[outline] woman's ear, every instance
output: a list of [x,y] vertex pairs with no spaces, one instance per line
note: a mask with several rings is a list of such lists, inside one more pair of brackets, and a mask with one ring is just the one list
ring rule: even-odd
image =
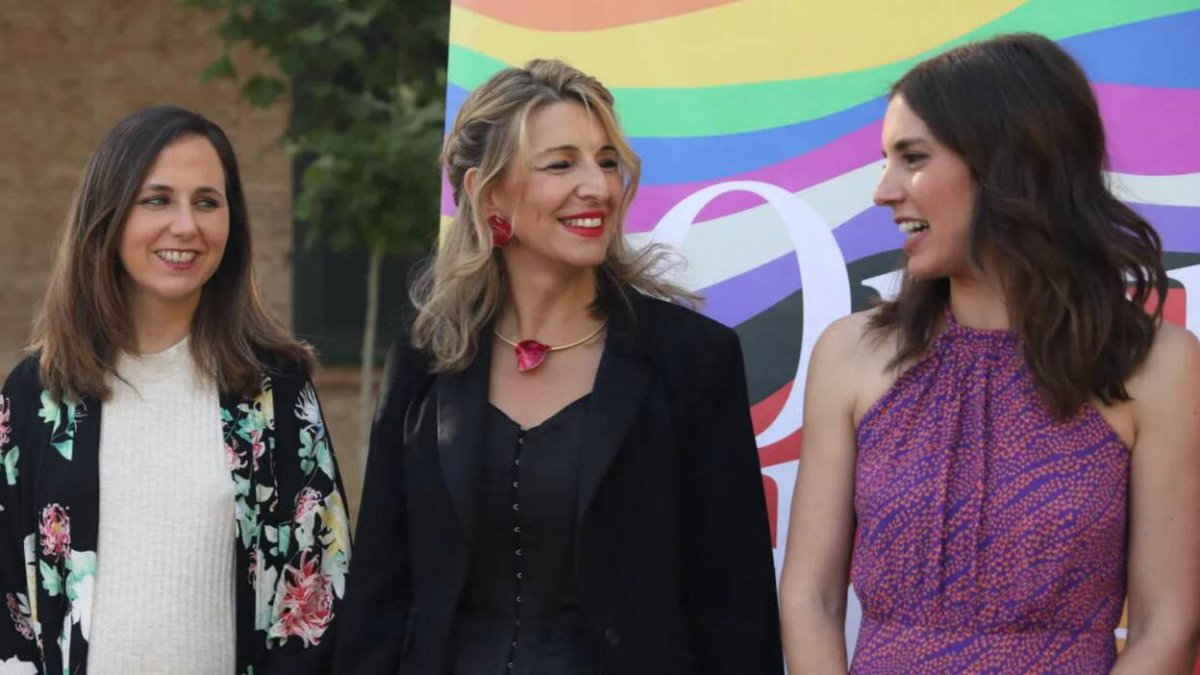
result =
[[[507,220],[512,216],[508,211],[507,205],[503,201],[503,187],[497,184],[494,180],[492,185],[481,195],[479,204],[480,214],[485,219],[492,215],[497,215]],[[468,199],[474,194],[479,178],[479,167],[470,167],[464,175],[464,187]]]
[[478,175],[478,167],[472,167],[467,169],[464,175],[463,182],[464,191],[465,191],[464,197],[469,201],[474,193],[475,185]]

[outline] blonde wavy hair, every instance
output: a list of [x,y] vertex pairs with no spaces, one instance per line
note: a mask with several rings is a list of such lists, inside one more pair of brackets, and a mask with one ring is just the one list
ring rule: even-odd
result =
[[[601,124],[617,152],[623,188],[614,223],[616,230],[604,261],[597,270],[598,299],[592,308],[599,313],[610,298],[619,298],[628,305],[627,288],[676,302],[695,303],[699,297],[663,279],[664,273],[678,261],[673,253],[659,245],[633,250],[624,239],[624,217],[637,191],[641,162],[624,137],[615,116],[613,95],[597,80],[559,60],[533,60],[521,68],[509,67],[495,74],[467,97],[444,144],[442,163],[448,175],[457,209],[434,257],[412,288],[412,300],[418,312],[412,328],[412,345],[431,353],[435,372],[459,372],[474,360],[482,328],[491,321],[505,296],[504,265],[481,207],[490,190],[503,181],[507,172],[522,155],[528,117],[535,110],[556,102],[580,102]],[[470,190],[465,185],[466,173],[473,168],[478,170]]]

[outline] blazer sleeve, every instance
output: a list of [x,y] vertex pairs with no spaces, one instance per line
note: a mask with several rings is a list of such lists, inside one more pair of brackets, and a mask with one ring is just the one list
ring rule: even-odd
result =
[[[281,378],[288,386],[276,388],[278,392],[288,394],[277,402],[287,406],[278,410],[281,457],[295,458],[287,467],[277,466],[278,485],[291,485],[286,494],[291,500],[292,523],[289,538],[294,544],[280,575],[275,600],[280,619],[268,632],[268,637],[287,637],[285,648],[270,650],[262,671],[264,675],[326,675],[330,670],[344,606],[344,598],[351,554],[350,528],[344,490],[316,390],[306,372]],[[283,540],[282,527],[277,537]]]
[[702,672],[726,674],[783,674],[782,655],[774,564],[761,470],[750,416],[743,358],[736,334],[728,330],[723,336],[709,363],[709,369],[700,369],[707,377],[693,394],[697,415],[693,418],[691,554],[688,567],[688,589]]
[[37,407],[33,399],[35,387],[22,387],[23,371],[30,370],[26,362],[12,372],[0,393],[0,593],[5,603],[5,610],[0,616],[0,672],[34,672],[39,659],[37,640],[40,634],[36,613],[36,598],[30,592],[26,567],[26,546],[33,546],[33,534],[25,532],[21,524],[21,494],[24,483],[30,477],[21,475],[21,452],[30,452],[22,431],[28,427],[28,419]]
[[411,397],[411,383],[419,374],[413,371],[422,367],[411,350],[398,343],[390,349],[386,362],[381,396],[371,434],[362,500],[356,532],[356,555],[349,583],[334,672],[356,675],[394,674],[410,638],[412,597],[411,572],[404,473],[403,430],[405,412]]

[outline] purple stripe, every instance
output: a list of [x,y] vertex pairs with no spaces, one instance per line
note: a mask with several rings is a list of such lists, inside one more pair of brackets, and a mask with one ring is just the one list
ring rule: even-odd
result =
[[442,176],[441,199],[441,215],[446,216],[451,216],[455,214],[457,210],[456,204],[454,203],[452,189],[449,182],[447,173],[443,169]]
[[[765,311],[801,288],[800,278],[793,253],[787,253],[756,268],[713,285],[701,291],[705,298],[703,313],[729,326],[735,326]],[[904,239],[894,225],[889,209],[871,206],[833,231],[847,264],[880,253],[899,250]],[[1131,207],[1153,225],[1162,237],[1164,250],[1176,252],[1200,252],[1200,208],[1130,203]]]
[[[729,326],[735,326],[766,310],[801,288],[799,272],[794,254],[788,253],[763,265],[701,290],[706,302],[700,307],[703,313]],[[890,210],[880,207],[870,207],[833,231],[846,262],[852,262],[875,254],[899,249],[904,239],[893,223]]]
[[1112,169],[1119,172],[1144,175],[1168,175],[1200,172],[1200,89],[1165,89],[1113,84],[1094,84],[1104,120]]
[[1130,203],[1128,205],[1149,222],[1158,232],[1162,239],[1164,251],[1179,252],[1200,253],[1200,207],[1172,206]]
[[[875,122],[810,152],[782,162],[738,175],[700,182],[642,187],[631,209],[625,229],[631,233],[651,230],[670,209],[690,195],[706,187],[717,183],[736,180],[752,180],[770,183],[793,192],[824,182],[862,166],[878,156],[882,122]],[[738,193],[716,200],[700,213],[697,220],[703,221],[743,211],[763,203],[759,197],[745,193]]]

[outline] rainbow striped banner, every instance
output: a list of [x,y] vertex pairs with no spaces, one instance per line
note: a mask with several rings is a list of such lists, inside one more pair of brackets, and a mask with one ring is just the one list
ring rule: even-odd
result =
[[[1108,133],[1112,188],[1161,232],[1173,286],[1166,308],[1168,318],[1200,332],[1200,17],[1200,0],[940,0],[804,2],[789,0],[453,0],[451,17],[447,125],[470,90],[499,69],[540,57],[561,58],[598,77],[615,92],[619,116],[644,164],[642,187],[626,222],[628,237],[637,244],[654,241],[676,244],[689,264],[680,281],[707,297],[702,312],[738,330],[746,353],[751,401],[780,563],[803,422],[800,404],[809,352],[823,327],[846,313],[867,308],[874,297],[894,289],[902,239],[887,210],[871,205],[872,190],[880,171],[879,137],[887,87],[916,62],[963,42],[1005,32],[1036,31],[1059,41],[1086,69],[1098,96]],[[448,217],[455,208],[444,188],[441,213]]]

